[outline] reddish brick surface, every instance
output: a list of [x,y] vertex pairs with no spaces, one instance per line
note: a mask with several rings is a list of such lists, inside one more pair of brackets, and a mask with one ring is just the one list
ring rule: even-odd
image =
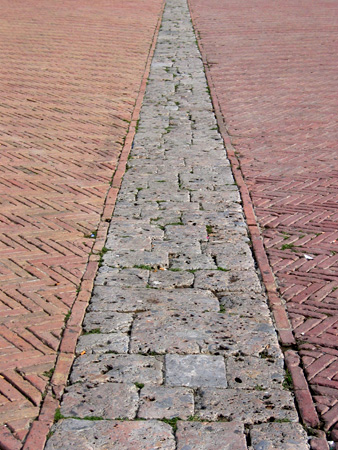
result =
[[[66,0],[60,3],[31,0],[17,3],[5,0],[0,5],[0,51],[2,56],[0,71],[0,194],[1,198],[0,231],[0,447],[11,450],[21,448],[31,423],[37,415],[48,381],[48,371],[54,368],[66,315],[74,303],[88,260],[110,185],[117,164],[139,92],[156,26],[161,12],[162,0],[120,2],[116,0]],[[79,297],[80,302],[66,337],[63,352],[72,351],[70,335],[76,332],[84,310],[81,304],[88,297],[98,258],[93,255]],[[105,227],[100,227],[95,250],[99,251],[103,247]],[[55,371],[54,387],[57,394],[62,391],[61,372]],[[31,435],[27,448],[37,449],[37,431]],[[36,430],[48,430],[49,416],[44,422],[36,424]],[[69,367],[68,359],[61,355],[57,365]],[[108,209],[113,207],[112,192],[116,194],[116,189],[111,189],[107,203]],[[52,401],[50,412],[56,407]]]
[[[282,0],[253,0],[241,2],[234,0],[189,0],[194,23],[208,74],[215,105],[219,107],[225,124],[224,135],[229,153],[233,152],[239,162],[242,176],[250,196],[243,196],[245,208],[248,212],[252,203],[270,265],[276,278],[279,294],[285,302],[304,367],[316,407],[326,429],[336,429],[338,421],[338,347],[338,235],[337,231],[338,207],[337,179],[338,175],[337,130],[336,118],[338,113],[337,88],[338,71],[337,52],[337,25],[338,3],[333,0],[304,1]],[[287,330],[281,330],[281,339],[291,340]],[[248,214],[249,225],[254,224],[252,214]],[[323,396],[328,400],[325,409],[321,401]],[[263,260],[259,252],[254,245],[258,260]],[[273,287],[268,286],[268,291],[273,292]],[[311,405],[303,405],[306,411]]]

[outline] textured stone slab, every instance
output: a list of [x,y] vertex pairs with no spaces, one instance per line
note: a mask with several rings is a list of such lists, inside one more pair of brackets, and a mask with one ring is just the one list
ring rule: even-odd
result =
[[283,420],[298,421],[298,416],[294,404],[293,397],[289,391],[273,389],[265,391],[237,389],[204,389],[197,394],[195,409],[197,414],[201,419],[212,420],[224,419],[240,421],[249,424],[279,420]]
[[272,325],[267,323],[257,323],[252,319],[218,313],[196,312],[185,313],[180,311],[173,313],[165,313],[161,311],[139,313],[134,321],[131,334],[130,349],[131,353],[147,353],[154,352],[159,354],[170,353],[192,354],[207,353],[230,355],[240,352],[244,354],[258,356],[262,354],[275,358],[280,356],[280,350],[278,345],[276,333]]
[[89,307],[89,311],[94,312],[109,311],[130,312],[155,310],[174,310],[215,311],[219,311],[219,303],[215,295],[206,290],[192,289],[186,289],[182,290],[178,289],[165,290],[155,289],[129,289],[113,288],[106,286],[99,286],[94,289],[94,294]]
[[[252,255],[251,250],[248,244],[244,242],[238,241],[234,243],[228,242],[220,238],[217,242],[211,240],[206,244],[204,245],[203,252],[216,258],[216,262],[218,267],[234,270],[240,271],[245,270],[254,270],[254,261]],[[243,240],[243,237],[240,239]]]
[[76,349],[76,353],[80,354],[85,351],[87,353],[127,353],[129,346],[129,335],[120,333],[100,334],[96,334],[83,335],[79,338]]
[[88,312],[85,317],[83,325],[85,332],[89,332],[98,329],[102,333],[128,333],[130,329],[133,319],[133,315],[131,314],[116,312],[104,311],[100,312],[94,311],[96,312]]
[[187,288],[192,287],[194,280],[194,274],[189,272],[183,271],[172,271],[163,271],[151,272],[149,280],[149,284],[150,286],[162,289]]
[[177,450],[247,450],[245,433],[243,424],[236,422],[226,423],[222,422],[212,423],[188,422],[180,422],[178,424],[178,428],[176,433],[177,443]]
[[196,272],[195,277],[195,283],[194,285],[196,288],[207,289],[218,292],[242,292],[247,293],[251,291],[257,293],[262,293],[262,288],[256,272],[254,270],[242,271],[237,271],[231,270],[227,272],[221,271],[210,271],[204,270]]
[[142,389],[140,395],[140,407],[138,413],[138,417],[146,419],[161,419],[165,418],[169,419],[177,417],[183,419],[187,419],[194,414],[194,398],[193,391],[189,389],[180,387],[156,386],[147,386]]
[[212,257],[208,255],[203,254],[194,256],[186,255],[183,250],[182,254],[175,256],[170,257],[169,262],[169,266],[171,269],[190,270],[209,270],[216,269],[217,267]]
[[76,417],[80,418],[91,417],[100,417],[106,419],[111,419],[126,418],[131,419],[135,418],[138,407],[139,397],[137,388],[134,384],[118,383],[107,383],[95,385],[88,383],[77,383],[67,388],[66,388],[61,407],[61,413],[66,417]]
[[281,358],[274,359],[268,358],[260,358],[248,356],[243,357],[231,357],[227,359],[226,363],[227,377],[230,388],[255,389],[254,388],[260,389],[277,388],[282,389],[282,385],[284,380],[284,360]]
[[99,270],[98,274],[95,281],[95,286],[104,285],[125,288],[131,287],[135,288],[139,287],[141,288],[146,286],[148,282],[149,274],[149,270],[137,269],[123,269],[113,268],[106,266],[102,266]]
[[222,293],[222,292],[218,294],[218,297],[220,304],[224,309],[227,314],[232,314],[239,315],[245,317],[251,318],[256,321],[263,321],[272,324],[270,312],[267,303],[267,298],[263,295],[252,293],[244,293],[238,292]]
[[165,360],[165,365],[166,369],[165,376],[165,383],[170,386],[183,386],[199,388],[200,387],[208,387],[223,388],[227,387],[227,382],[226,378],[225,365],[223,357],[207,355],[166,355]]
[[255,425],[250,431],[252,446],[253,450],[309,450],[309,446],[307,442],[307,435],[304,429],[300,424],[292,423],[269,423],[265,424]]
[[91,421],[71,419],[60,421],[54,428],[55,432],[46,444],[45,450],[64,450],[68,449],[75,450],[156,450],[158,449],[165,450],[175,450],[176,446],[173,434],[172,429],[169,425],[159,421],[138,421],[134,422],[126,421]]
[[108,251],[104,256],[104,264],[108,265],[112,267],[117,267],[124,268],[122,267],[132,268],[136,266],[148,266],[152,268],[165,268],[169,267],[169,259],[168,254],[164,252],[140,251],[139,250],[133,251],[122,250],[120,251]]
[[94,382],[105,382],[109,381],[114,382],[153,384],[161,384],[163,379],[162,374],[162,362],[160,357],[137,355],[124,355],[104,354],[102,355],[84,355],[80,356],[75,360],[70,377],[71,384],[79,381]]

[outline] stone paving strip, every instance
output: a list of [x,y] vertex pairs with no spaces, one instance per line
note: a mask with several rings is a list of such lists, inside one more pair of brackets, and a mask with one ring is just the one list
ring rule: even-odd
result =
[[216,123],[201,61],[185,0],[169,0],[166,7],[136,136],[110,227],[102,262],[77,348],[77,355],[61,405],[58,421],[54,426],[45,450],[123,449],[218,450],[308,450],[307,436],[299,421],[292,393],[288,390],[283,358],[252,255],[239,195]]

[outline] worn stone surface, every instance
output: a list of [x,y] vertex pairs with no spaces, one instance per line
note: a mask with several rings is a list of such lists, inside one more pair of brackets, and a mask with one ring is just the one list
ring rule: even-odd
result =
[[141,390],[140,397],[140,407],[138,413],[138,417],[146,419],[160,419],[164,418],[171,419],[177,417],[181,419],[187,419],[194,414],[194,394],[192,390],[180,387],[158,386],[146,386]]
[[64,395],[60,413],[66,417],[76,417],[80,418],[91,417],[99,417],[105,419],[113,419],[124,418],[131,419],[135,418],[139,401],[138,390],[135,384],[119,383],[106,383],[102,384],[82,383],[76,383],[66,389],[66,393]]
[[171,426],[162,422],[153,420],[151,421],[93,421],[70,419],[66,419],[58,423],[54,428],[54,433],[48,441],[44,450],[63,450],[67,449],[78,450],[106,450],[110,449],[119,450],[153,450],[151,449],[175,450],[176,445]]
[[307,438],[305,430],[300,424],[292,423],[264,423],[266,424],[255,425],[250,431],[251,441],[253,450],[309,450],[309,446],[306,442]]
[[225,369],[225,365],[223,357],[206,355],[167,355],[165,359],[166,373],[165,384],[173,386],[184,386],[197,388],[204,387],[208,387],[223,388],[227,387],[227,383]]
[[[68,414],[81,417],[96,415],[113,419],[124,417],[142,419],[134,422],[110,422],[110,432],[97,422],[91,425],[101,440],[100,427],[108,435],[105,445],[98,439],[98,448],[154,449],[158,448],[243,450],[247,448],[243,426],[278,420],[298,421],[292,395],[282,387],[284,376],[282,355],[252,255],[238,190],[234,182],[222,139],[219,134],[185,0],[168,0],[138,125],[126,171],[111,222],[102,265],[97,276],[92,297],[84,323],[85,331],[99,330],[100,334],[83,335],[79,341],[77,351],[87,351],[75,360],[70,378],[70,385],[60,408]],[[83,444],[86,431],[78,429],[71,433],[69,428],[79,426],[67,420],[56,426],[55,443],[63,433],[76,435]],[[153,420],[178,418],[177,441],[169,425]],[[80,420],[83,430],[88,426]],[[89,432],[88,443],[93,441]]]
[[283,420],[298,421],[298,416],[294,406],[293,398],[290,392],[280,389],[256,390],[234,389],[203,389],[199,393],[196,399],[196,413],[201,419],[212,420],[224,419],[229,420],[237,420],[249,424],[272,421],[273,420]]
[[284,360],[281,358],[278,359],[266,357],[237,356],[228,358],[226,364],[227,377],[230,388],[255,389],[282,388],[284,378],[282,369],[283,369]]
[[243,424],[238,422],[224,423],[225,422],[211,423],[189,422],[178,422],[177,437],[177,450],[230,450],[247,450],[246,439]]
[[162,372],[162,362],[160,357],[137,355],[116,355],[112,354],[94,355],[89,355],[85,354],[77,358],[74,363],[70,377],[71,384],[79,381],[100,382],[108,382],[106,381],[116,382],[154,384],[161,384],[163,379]]
[[95,334],[83,335],[79,338],[76,349],[76,354],[81,354],[82,352],[91,353],[127,353],[129,348],[129,337],[127,334],[117,333],[104,334],[98,333],[99,334]]
[[157,310],[162,311],[165,309],[174,310],[213,311],[219,311],[219,303],[216,296],[212,292],[207,290],[189,289],[166,290],[154,289],[129,289],[113,288],[109,286],[99,286],[94,290],[94,294],[89,307],[89,311],[95,313],[91,316],[99,315],[106,311],[128,312],[153,311]]

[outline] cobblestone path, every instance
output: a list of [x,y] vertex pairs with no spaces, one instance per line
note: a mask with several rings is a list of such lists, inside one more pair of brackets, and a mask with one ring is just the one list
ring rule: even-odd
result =
[[65,0],[61,2],[28,0],[17,2],[2,0],[0,4],[0,93],[0,193],[1,197],[0,232],[0,449],[19,450],[32,421],[39,412],[40,403],[53,370],[64,322],[77,296],[81,279],[84,274],[106,197],[133,111],[161,8],[161,0],[147,0],[147,8],[139,9],[138,1],[96,0]]
[[46,450],[124,449],[231,450],[259,449],[308,450],[307,437],[299,422],[292,394],[286,387],[283,358],[252,255],[239,196],[212,108],[202,65],[185,0],[168,0],[164,15],[136,136],[103,251],[103,262],[96,279],[93,294],[83,325],[83,333],[78,342],[77,355],[62,402],[58,421],[46,446]]
[[[297,355],[305,372],[319,417],[310,419],[313,424],[321,422],[324,427],[338,443],[338,342],[337,338],[338,304],[337,178],[338,174],[337,147],[337,115],[338,111],[337,90],[338,67],[337,62],[337,26],[338,4],[334,1],[253,0],[241,2],[234,0],[190,0],[193,19],[200,40],[203,57],[207,64],[212,92],[221,109],[228,138],[239,161],[245,183],[248,188],[264,241],[265,250],[279,286],[279,294],[286,303],[294,335],[287,343],[297,342]],[[303,401],[304,412],[308,419],[311,402]]]

